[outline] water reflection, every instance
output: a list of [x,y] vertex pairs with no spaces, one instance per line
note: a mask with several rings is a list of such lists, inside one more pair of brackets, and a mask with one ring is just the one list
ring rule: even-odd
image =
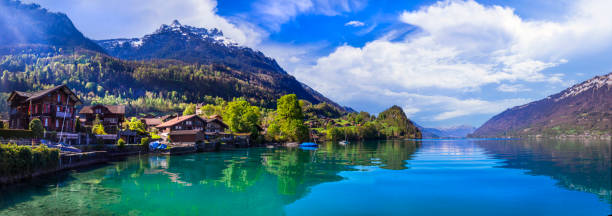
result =
[[534,139],[530,140],[513,140],[497,141],[486,140],[476,141],[477,144],[488,152],[490,156],[499,159],[503,159],[503,165],[499,167],[529,170],[527,174],[534,175],[541,175],[548,176],[558,181],[560,186],[568,189],[592,193],[596,194],[607,201],[612,203],[612,145],[610,141],[594,140],[561,140]]
[[[481,209],[482,202],[497,205],[516,200],[508,195],[521,194],[525,198],[541,199],[560,189],[540,179],[525,175],[517,169],[528,170],[527,174],[549,176],[565,188],[597,194],[610,201],[611,181],[611,143],[583,143],[563,141],[475,141],[469,140],[397,141],[359,142],[344,146],[331,143],[325,144],[315,151],[306,151],[298,148],[252,149],[178,156],[138,156],[104,166],[68,173],[35,181],[30,184],[0,189],[0,215],[41,215],[45,214],[68,215],[236,215],[280,215],[290,212],[309,212],[315,199],[329,204],[329,208],[319,207],[319,212],[330,212],[337,208],[336,202],[370,203],[368,211],[363,207],[358,212],[400,214],[412,211],[418,216],[439,208],[426,205],[440,202],[465,208],[464,212],[487,215],[495,213],[497,208]],[[530,191],[516,191],[526,185],[539,185],[544,193],[534,194]],[[399,201],[412,203],[420,208],[396,204]],[[289,211],[288,206],[303,206],[303,210]],[[339,195],[351,192],[356,195],[336,199]],[[376,202],[369,200],[369,196],[380,197]]]

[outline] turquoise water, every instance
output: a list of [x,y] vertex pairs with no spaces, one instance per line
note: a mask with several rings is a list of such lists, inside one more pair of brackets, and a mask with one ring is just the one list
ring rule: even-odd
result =
[[136,156],[96,167],[68,172],[23,184],[0,189],[0,215],[315,215],[578,215],[612,215],[612,199],[611,142],[493,140],[429,140],[425,141],[383,141],[352,143],[346,146],[326,144],[315,151],[285,148],[269,149],[263,148],[177,156]]

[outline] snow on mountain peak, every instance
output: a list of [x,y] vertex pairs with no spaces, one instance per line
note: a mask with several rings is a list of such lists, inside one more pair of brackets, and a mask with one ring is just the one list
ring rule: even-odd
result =
[[[194,39],[211,40],[215,43],[230,47],[237,47],[240,45],[233,40],[223,35],[223,32],[218,29],[214,28],[210,29],[204,28],[200,28],[187,25],[182,25],[178,20],[174,20],[170,25],[163,24],[159,29],[154,32],[154,34],[161,34],[167,32],[176,32],[181,34],[187,40]],[[150,35],[144,36],[146,37]]]
[[610,73],[602,76],[598,76],[592,79],[586,81],[580,84],[572,86],[572,87],[564,91],[560,97],[554,99],[555,101],[556,102],[566,98],[575,96],[579,94],[588,90],[593,90],[601,88],[607,85],[607,89],[612,87],[612,73]]

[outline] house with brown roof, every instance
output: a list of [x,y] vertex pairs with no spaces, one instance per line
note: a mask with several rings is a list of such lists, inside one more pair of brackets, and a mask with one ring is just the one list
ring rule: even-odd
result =
[[224,130],[230,127],[227,125],[221,120],[217,118],[206,119],[207,124],[206,125],[205,132],[210,133],[220,133],[226,131]]
[[159,125],[163,123],[162,118],[142,118],[141,120],[147,127],[147,129],[152,128],[154,128]]
[[175,143],[192,144],[205,140],[204,131],[207,124],[207,120],[195,114],[194,115],[180,116],[162,123],[155,127],[162,133],[160,135],[166,140]]
[[162,123],[162,124],[156,126],[159,131],[163,133],[167,133],[172,131],[189,130],[203,130],[206,126],[206,119],[194,114],[195,115],[180,116]]
[[36,92],[27,92],[13,91],[9,96],[7,100],[10,108],[9,113],[9,127],[13,129],[27,129],[31,120],[38,117],[47,131],[64,132],[57,135],[64,138],[77,139],[76,134],[66,134],[74,132],[75,118],[75,106],[83,104],[76,94],[65,85],[60,85],[48,89]]
[[85,119],[85,126],[92,127],[97,115],[104,128],[106,133],[112,134],[116,134],[120,129],[122,124],[125,120],[125,105],[100,105],[85,106],[80,110],[79,115]]

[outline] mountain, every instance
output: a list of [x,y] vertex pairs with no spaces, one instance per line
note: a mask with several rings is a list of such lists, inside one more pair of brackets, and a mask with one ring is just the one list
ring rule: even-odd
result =
[[609,74],[595,77],[582,83],[573,86],[559,93],[550,96],[544,99],[520,106],[509,109],[495,116],[484,124],[470,136],[480,137],[522,136],[531,135],[556,136],[561,135],[608,135],[612,134],[612,73]]
[[228,70],[235,70],[248,75],[251,79],[261,83],[272,83],[281,92],[294,93],[300,98],[315,104],[325,102],[343,111],[346,109],[308,86],[298,81],[281,68],[274,59],[266,56],[261,52],[239,45],[230,39],[224,36],[222,31],[214,29],[199,28],[181,24],[176,19],[169,25],[163,25],[153,33],[140,38],[99,40],[95,41],[111,55],[126,60],[145,60],[172,59],[190,64],[221,65],[228,67]]
[[454,138],[463,138],[474,132],[476,129],[475,127],[468,125],[460,125],[458,126],[441,128],[437,128],[443,133],[443,137]]
[[82,48],[100,52],[105,52],[101,47],[83,35],[80,31],[76,29],[71,20],[64,13],[56,13],[50,12],[36,4],[24,4],[19,1],[7,0],[0,0],[0,47],[28,45],[36,44],[53,46],[66,49]]
[[396,136],[400,136],[405,137],[418,139],[422,138],[422,134],[418,127],[409,119],[407,117],[401,107],[395,105],[382,112],[378,116],[376,120],[388,126],[394,131]]
[[268,108],[274,108],[277,99],[286,94],[295,94],[300,98],[313,104],[326,103],[344,112],[342,107],[296,79],[281,68],[274,59],[267,57],[262,53],[246,47],[240,46],[224,36],[222,32],[215,29],[211,30],[182,25],[176,21],[169,25],[163,25],[155,32],[142,38],[106,40],[94,42],[88,39],[74,27],[71,20],[64,14],[50,12],[36,4],[23,4],[18,1],[0,0],[0,53],[0,114],[7,111],[6,97],[11,90],[34,91],[48,88],[55,85],[66,84],[86,103],[125,104],[129,115],[145,113],[169,113],[178,112],[189,103],[215,103],[220,99],[231,100],[236,97],[243,97],[253,104]]
[[105,49],[111,55],[122,59],[133,60],[172,59],[179,60],[188,63],[213,64],[222,64],[237,70],[248,72],[265,73],[267,74],[272,73],[287,74],[277,63],[274,59],[267,57],[262,53],[254,50],[250,48],[241,46],[223,35],[223,32],[217,29],[213,29],[199,28],[186,25],[181,25],[176,19],[169,25],[163,25],[153,33],[140,38],[100,40],[96,42]]
[[467,125],[463,125],[451,127],[441,128],[427,128],[417,125],[418,128],[422,131],[423,137],[424,138],[463,138],[474,132],[476,129],[475,127]]

